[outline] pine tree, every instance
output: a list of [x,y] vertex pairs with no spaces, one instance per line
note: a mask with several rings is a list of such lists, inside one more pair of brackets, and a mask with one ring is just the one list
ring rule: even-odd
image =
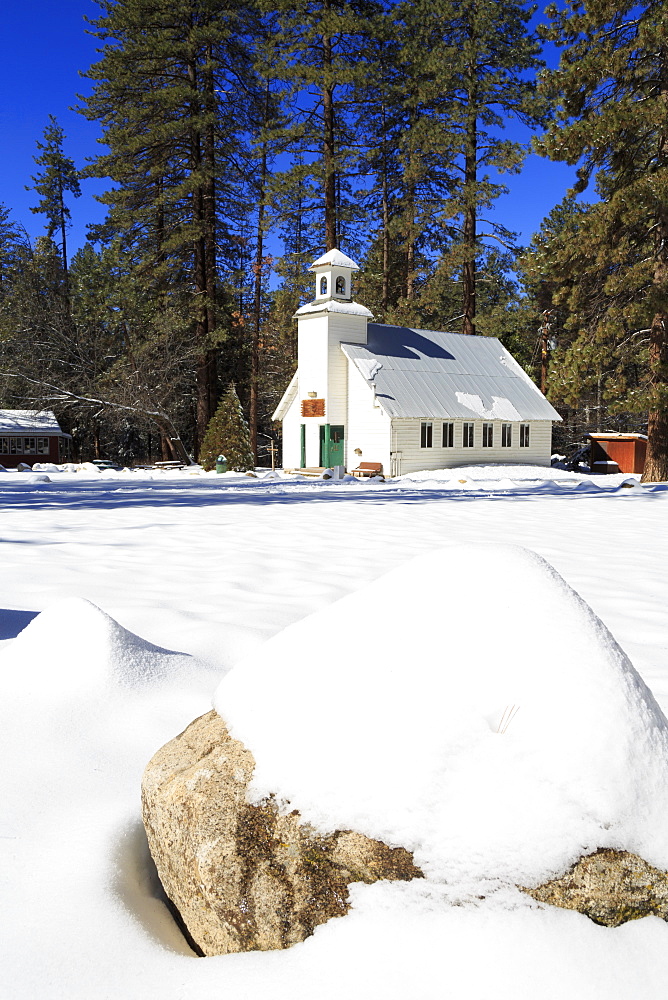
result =
[[[605,0],[570,1],[565,9],[548,8],[552,24],[543,30],[546,37],[564,49],[558,69],[545,76],[543,86],[556,105],[557,119],[539,146],[544,155],[580,166],[577,190],[582,191],[594,176],[602,202],[592,207],[581,225],[576,246],[559,248],[557,262],[563,276],[571,275],[569,308],[579,326],[578,342],[592,353],[617,357],[615,390],[626,409],[648,410],[648,446],[644,480],[668,480],[668,8],[658,0],[638,4]],[[640,378],[629,381],[623,370],[632,353]],[[591,304],[583,300],[582,289],[587,287],[595,297]]]
[[351,179],[359,138],[355,123],[358,110],[355,99],[355,88],[373,68],[367,58],[366,41],[380,7],[376,0],[300,0],[296,3],[289,0],[266,1],[263,5],[272,21],[273,29],[263,50],[264,74],[276,80],[281,90],[283,118],[272,134],[272,140],[291,156],[291,164],[274,181],[278,200],[292,200],[291,191],[296,184],[301,186],[303,210],[308,206],[309,221],[317,236],[318,245],[328,250],[343,244],[351,251],[350,238],[355,210]]
[[67,253],[66,232],[71,214],[64,197],[68,191],[76,198],[81,196],[79,177],[72,160],[65,156],[63,149],[64,132],[54,116],[50,115],[49,122],[44,131],[44,143],[37,141],[37,148],[41,151],[41,155],[34,158],[36,164],[45,169],[32,179],[34,183],[31,189],[41,196],[41,200],[37,206],[30,209],[34,214],[45,214],[47,218],[47,237],[52,240],[57,232],[60,236],[63,268],[66,273],[68,265]]
[[166,302],[176,289],[188,287],[192,328],[197,347],[196,378],[196,421],[200,440],[217,404],[219,351],[234,320],[234,304],[226,299],[219,273],[224,266],[234,267],[236,211],[244,199],[244,168],[248,161],[247,136],[250,104],[258,98],[250,47],[257,20],[253,6],[237,0],[223,7],[215,0],[99,0],[104,15],[93,22],[94,34],[103,42],[102,57],[86,74],[96,85],[81,109],[87,118],[101,122],[108,151],[87,168],[90,175],[111,178],[115,186],[100,198],[109,208],[108,220],[93,233],[98,238],[119,240],[134,257],[137,270]]
[[[509,0],[501,5],[495,0],[421,0],[399,7],[404,30],[403,57],[414,81],[410,90],[413,112],[406,138],[408,159],[414,177],[418,178],[420,150],[432,150],[441,166],[443,196],[434,214],[451,241],[441,260],[441,267],[462,278],[463,333],[475,333],[477,269],[485,245],[495,245],[512,249],[515,236],[497,223],[481,216],[506,189],[485,171],[518,172],[526,152],[522,144],[503,138],[504,120],[510,116],[533,128],[543,119],[543,104],[537,98],[531,73],[541,65],[538,40],[527,28],[532,12],[518,0]],[[444,170],[448,159],[452,168]]]
[[234,383],[232,384],[223,397],[207,428],[200,452],[200,461],[203,467],[208,470],[215,468],[217,456],[222,453],[227,460],[228,470],[244,472],[254,469],[254,458],[251,447],[249,428],[244,416]]
[[54,242],[44,236],[36,241],[34,250],[28,243],[19,249],[3,278],[3,294],[0,300],[0,371],[3,375],[8,372],[21,376],[5,382],[5,395],[29,405],[26,401],[38,395],[29,380],[50,377],[70,380],[77,363],[77,347],[75,341],[66,278],[59,249]]
[[9,292],[12,276],[15,272],[21,258],[24,254],[28,245],[28,240],[24,230],[12,220],[10,211],[4,204],[0,203],[0,299]]
[[366,225],[370,238],[359,287],[376,316],[383,321],[402,323],[419,323],[416,300],[429,270],[429,257],[447,243],[439,210],[450,189],[452,158],[449,146],[444,156],[443,130],[430,112],[420,63],[424,53],[412,49],[410,42],[413,26],[396,19],[393,12],[377,20],[372,34],[367,43],[371,67],[355,93],[361,112],[356,128],[366,139],[360,163],[369,179],[367,189],[360,192],[360,204],[368,220]]

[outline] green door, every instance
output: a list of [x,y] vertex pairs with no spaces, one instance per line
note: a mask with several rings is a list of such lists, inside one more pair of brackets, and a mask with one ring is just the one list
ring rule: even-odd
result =
[[300,467],[305,469],[306,465],[306,427],[303,423],[300,426]]
[[325,467],[344,466],[344,427],[340,425],[332,425],[326,424],[320,426],[320,463],[321,467]]
[[328,466],[344,466],[345,462],[344,455],[344,426],[330,425],[329,444],[329,457]]

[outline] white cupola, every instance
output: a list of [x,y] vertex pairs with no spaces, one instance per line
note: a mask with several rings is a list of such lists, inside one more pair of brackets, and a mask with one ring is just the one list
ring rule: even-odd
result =
[[321,302],[327,299],[331,299],[348,302],[352,302],[352,272],[360,269],[357,264],[338,249],[332,249],[313,263],[309,270],[315,273],[316,284],[315,295],[315,302]]
[[[309,269],[315,276],[315,298],[298,309],[294,318],[301,319],[318,314],[331,313],[344,314],[366,319],[373,319],[372,313],[365,307],[353,301],[352,294],[352,273],[360,269],[357,264],[339,250],[334,248],[314,262]],[[363,330],[366,336],[366,323]]]

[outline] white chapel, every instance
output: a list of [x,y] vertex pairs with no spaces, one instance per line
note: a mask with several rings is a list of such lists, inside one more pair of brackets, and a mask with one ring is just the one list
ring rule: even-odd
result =
[[344,466],[349,472],[371,462],[381,466],[384,475],[396,476],[410,472],[473,464],[550,464],[552,423],[561,417],[497,338],[421,330],[373,323],[373,313],[352,299],[352,275],[358,268],[354,261],[335,248],[317,260],[310,269],[315,275],[315,299],[298,310],[298,367],[272,418],[282,422],[284,469]]

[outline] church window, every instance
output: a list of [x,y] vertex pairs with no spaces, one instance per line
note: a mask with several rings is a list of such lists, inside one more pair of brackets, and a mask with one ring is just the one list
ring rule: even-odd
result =
[[320,280],[320,295],[327,295],[327,277],[323,276]]
[[336,280],[336,295],[345,295],[345,280],[342,276],[338,276]]

